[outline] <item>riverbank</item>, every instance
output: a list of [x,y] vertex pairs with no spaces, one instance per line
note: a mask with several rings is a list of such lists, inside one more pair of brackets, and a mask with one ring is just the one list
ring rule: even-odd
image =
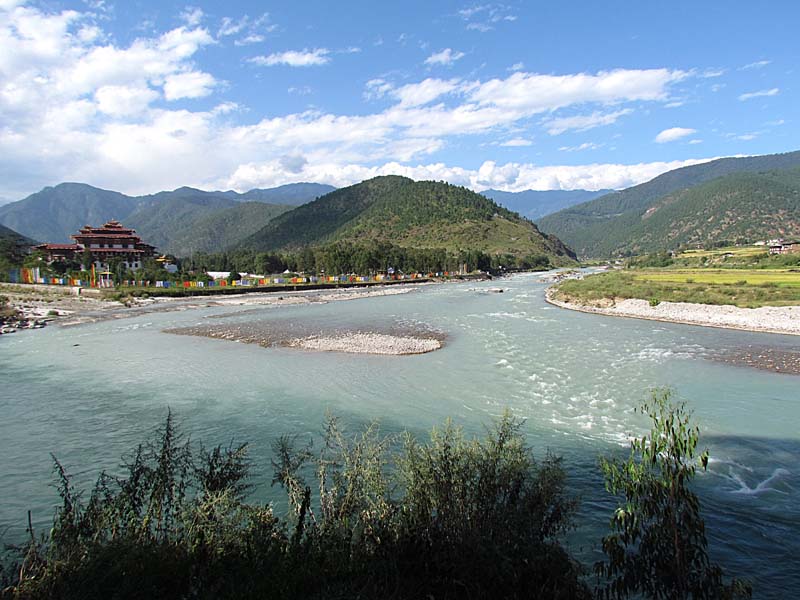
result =
[[279,306],[321,303],[409,293],[424,285],[430,285],[435,282],[409,284],[402,286],[374,286],[367,288],[337,288],[317,290],[253,292],[224,296],[195,296],[191,298],[127,298],[122,302],[105,297],[97,290],[79,290],[57,286],[15,284],[0,284],[0,295],[6,297],[10,308],[18,312],[22,319],[45,322],[67,327],[107,320],[127,318],[158,311],[185,310],[218,306]]
[[742,308],[730,305],[716,305],[679,302],[660,302],[655,305],[646,300],[630,298],[626,299],[608,298],[594,300],[591,304],[581,303],[570,299],[557,297],[558,290],[552,286],[545,293],[546,302],[559,307],[584,312],[611,316],[635,318],[684,324],[759,332],[795,335],[800,335],[800,306],[766,306],[758,308]]

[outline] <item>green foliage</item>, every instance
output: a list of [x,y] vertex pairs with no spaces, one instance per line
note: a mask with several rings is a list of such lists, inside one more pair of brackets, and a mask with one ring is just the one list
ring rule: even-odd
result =
[[[538,222],[542,230],[556,235],[582,256],[595,257],[632,254],[673,249],[684,243],[704,243],[725,239],[774,237],[779,230],[773,225],[789,215],[794,223],[798,222],[797,169],[800,164],[800,151],[783,154],[738,158],[726,158],[670,171],[648,182],[577,205],[547,216]],[[769,174],[783,169],[786,175]]]
[[509,253],[516,257],[542,254],[565,264],[571,262],[575,255],[555,238],[542,235],[533,223],[499,206],[492,201],[467,189],[442,182],[416,182],[400,176],[386,176],[372,179],[331,193],[276,218],[242,243],[240,247],[268,251],[297,251],[304,247],[356,240],[383,243],[389,242],[405,248],[440,248],[451,252],[477,250],[490,255]]
[[654,390],[650,399],[642,405],[641,411],[651,419],[651,431],[641,438],[632,440],[630,455],[626,461],[602,459],[601,466],[609,493],[623,497],[624,501],[616,510],[611,520],[612,533],[602,540],[606,560],[595,565],[596,574],[608,582],[598,591],[603,598],[626,598],[633,594],[658,599],[692,599],[746,597],[750,595],[749,586],[739,581],[724,585],[722,570],[708,558],[704,520],[700,514],[699,500],[689,487],[699,465],[704,471],[708,463],[708,451],[698,451],[699,429],[693,422],[683,403],[672,404],[669,390]]
[[796,305],[800,300],[800,285],[775,285],[765,286],[760,284],[735,282],[713,282],[689,281],[676,275],[674,280],[659,280],[658,275],[671,273],[666,270],[649,272],[625,271],[612,271],[590,275],[580,280],[567,280],[560,283],[555,290],[555,298],[565,301],[591,305],[611,299],[657,299],[662,302],[683,302],[746,307]]
[[[519,422],[506,414],[481,440],[469,440],[450,423],[432,432],[430,442],[381,435],[376,423],[351,437],[334,417],[326,419],[322,450],[316,455],[287,436],[276,441],[275,481],[287,489],[291,514],[284,520],[274,517],[270,508],[245,503],[250,466],[244,445],[194,452],[169,414],[153,440],[138,447],[123,465],[121,477],[102,474],[87,501],[74,489],[69,474],[56,459],[54,469],[61,502],[50,534],[38,542],[33,534],[23,549],[6,595],[15,598],[135,598],[158,597],[195,598],[306,598],[355,597],[590,598],[590,592],[580,578],[580,570],[557,540],[569,525],[575,503],[566,498],[560,460],[549,456],[538,464],[523,441]],[[305,478],[312,477],[318,492],[314,499]]]
[[632,258],[628,261],[627,266],[630,268],[664,268],[673,264],[674,262],[673,258],[669,252],[658,252],[654,253]]
[[183,255],[188,255],[197,252],[208,252],[221,251],[233,246],[262,227],[276,216],[292,208],[288,206],[253,202],[238,202],[233,199],[190,190],[178,196],[176,191],[163,198],[159,196],[143,205],[126,219],[126,225],[136,228],[145,241],[158,247],[160,251]]

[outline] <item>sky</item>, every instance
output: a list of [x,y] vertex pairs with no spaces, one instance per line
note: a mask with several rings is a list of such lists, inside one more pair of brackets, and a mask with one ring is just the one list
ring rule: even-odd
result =
[[665,171],[719,157],[784,152],[800,149],[799,37],[800,1],[783,0],[761,3],[727,0],[651,2],[636,1],[558,1],[458,2],[429,0],[396,2],[308,0],[297,2],[172,2],[161,0],[0,0],[0,201],[15,201],[48,185],[72,180],[135,195],[184,186],[243,191],[302,181],[344,186],[384,173],[451,182],[478,190],[621,189],[650,179]]

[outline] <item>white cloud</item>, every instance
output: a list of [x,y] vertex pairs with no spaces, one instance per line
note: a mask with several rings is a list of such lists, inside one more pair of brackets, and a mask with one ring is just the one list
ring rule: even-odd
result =
[[235,35],[243,31],[248,25],[250,18],[245,14],[242,18],[236,19],[229,17],[223,17],[217,36],[223,37]]
[[583,115],[558,118],[547,120],[544,124],[548,129],[549,135],[558,135],[570,130],[583,131],[602,126],[613,124],[621,117],[632,113],[633,109],[623,109],[615,112],[607,113],[595,112],[589,115]]
[[662,131],[656,136],[654,141],[657,143],[666,143],[675,141],[696,133],[696,130],[691,128],[673,127]]
[[767,60],[762,60],[747,64],[741,67],[740,70],[745,70],[760,69],[770,64],[773,61]]
[[767,97],[774,96],[779,94],[780,90],[779,88],[773,88],[747,93],[742,94],[738,97],[740,101],[746,101],[754,98],[763,97]]
[[234,41],[234,45],[239,46],[244,46],[263,42],[266,39],[265,36],[258,34],[252,34],[242,38]]
[[487,3],[485,4],[475,5],[459,10],[457,15],[467,22],[466,29],[475,31],[484,32],[492,30],[496,24],[503,22],[512,22],[517,20],[517,16],[510,12],[510,7],[497,3]]
[[113,116],[124,117],[139,114],[160,96],[156,91],[148,87],[138,87],[110,85],[99,88],[94,95],[97,102],[97,107],[100,112]]
[[197,98],[206,96],[210,94],[216,84],[215,79],[210,74],[197,71],[191,71],[167,76],[164,85],[164,93],[166,100],[171,101],[186,98]]
[[498,145],[505,147],[525,147],[530,146],[534,143],[530,140],[522,138],[514,138],[501,143]]
[[[274,185],[302,180],[349,184],[374,175],[396,172],[421,179],[442,179],[478,189],[483,181],[510,188],[566,189],[572,187],[619,187],[667,169],[667,164],[634,165],[542,166],[488,161],[477,170],[439,163],[435,155],[455,139],[488,133],[507,144],[522,144],[517,132],[526,131],[530,123],[518,123],[535,115],[552,114],[556,120],[560,109],[621,112],[627,102],[667,102],[673,85],[689,74],[665,69],[622,70],[547,76],[522,72],[491,80],[435,79],[392,81],[389,75],[368,81],[364,95],[383,99],[386,105],[372,112],[341,114],[312,110],[264,117],[216,95],[221,87],[215,75],[201,70],[199,52],[218,41],[203,27],[185,25],[120,45],[102,31],[80,37],[76,33],[87,24],[84,16],[73,11],[51,12],[41,8],[19,7],[0,16],[0,172],[14,176],[0,178],[0,196],[18,197],[59,180],[80,180],[133,194],[190,185],[206,189]],[[267,64],[317,64],[344,50],[313,49],[260,57]],[[224,30],[235,39],[253,33],[255,21],[230,20]],[[179,100],[209,95],[205,110]],[[249,114],[245,123],[238,113]],[[400,163],[418,161],[416,166]]]
[[266,56],[258,56],[250,58],[248,61],[261,66],[267,66],[284,65],[294,67],[298,67],[317,66],[326,64],[330,62],[329,56],[330,52],[327,48],[318,48],[311,50],[305,49],[301,51],[288,51],[280,53],[276,53]]
[[[448,94],[460,88],[460,84],[458,80],[445,80],[429,78],[415,84],[410,84],[391,90],[392,95],[400,101],[400,105],[406,107],[413,107],[427,104],[445,94]],[[378,91],[385,88],[378,86]]]
[[601,148],[605,144],[599,144],[591,142],[586,142],[576,146],[563,146],[558,149],[561,151],[570,152],[574,152],[586,150],[592,150]]
[[382,98],[394,89],[394,85],[380,78],[376,78],[368,81],[365,85],[366,89],[364,93],[364,98],[370,100]]
[[693,139],[688,141],[688,143],[692,145],[695,145],[703,143],[703,140],[699,139]]
[[388,162],[378,166],[369,166],[331,162],[309,162],[301,173],[285,174],[277,160],[264,163],[248,163],[237,168],[231,177],[219,186],[242,190],[258,187],[270,187],[298,180],[326,183],[338,186],[346,186],[375,176],[392,174],[401,175],[417,180],[444,180],[456,185],[462,185],[478,191],[495,188],[513,192],[527,190],[620,189],[645,182],[667,171],[714,160],[714,158],[677,161],[631,164],[633,165],[599,163],[578,166],[568,165],[543,166],[515,163],[498,164],[494,161],[485,161],[477,170],[449,166],[443,163],[420,164],[415,166],[404,165],[396,162]]
[[608,104],[626,101],[665,101],[668,96],[668,86],[689,76],[686,72],[663,69],[635,70],[618,69],[611,71],[601,71],[596,74],[545,75],[517,72],[504,79],[495,79],[476,84],[470,98],[481,105],[494,105],[507,109],[519,109],[535,113],[555,110],[569,105],[593,102]]
[[523,62],[518,62],[508,67],[507,71],[514,72],[521,71],[525,69],[525,66]]
[[449,66],[466,55],[462,52],[454,51],[450,48],[445,48],[445,49],[437,53],[431,55],[423,62],[428,65],[440,65]]
[[202,9],[198,7],[193,7],[187,6],[180,16],[185,21],[187,25],[191,27],[195,27],[199,25],[202,21],[205,15]]

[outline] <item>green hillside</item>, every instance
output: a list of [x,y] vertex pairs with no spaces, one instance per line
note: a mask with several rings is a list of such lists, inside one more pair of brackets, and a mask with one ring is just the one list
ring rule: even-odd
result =
[[790,153],[741,158],[728,158],[674,170],[661,175],[646,183],[621,191],[611,193],[591,201],[574,206],[542,218],[539,222],[542,231],[554,234],[576,250],[580,256],[598,257],[611,255],[619,248],[629,245],[628,235],[632,228],[636,228],[644,214],[662,197],[722,177],[736,173],[748,172],[755,173],[787,169],[800,166],[800,151]]
[[196,222],[202,218],[238,205],[235,201],[210,195],[190,195],[171,195],[165,198],[154,198],[145,203],[136,211],[124,219],[124,224],[137,230],[144,240],[153,245],[163,252],[171,252],[172,242],[176,237],[185,236],[187,231],[191,229]]
[[214,253],[239,244],[243,240],[260,229],[272,219],[292,208],[292,206],[255,202],[241,202],[225,209],[199,215],[169,233],[167,241],[159,250],[179,256],[188,256],[196,252]]
[[[258,202],[273,205],[282,204],[296,206],[336,189],[330,186],[310,183],[290,184],[269,189],[255,189],[242,193],[231,191],[205,191],[185,187],[144,196],[134,197],[80,183],[63,183],[53,187],[48,187],[21,200],[0,207],[0,223],[33,239],[57,243],[71,242],[70,237],[86,224],[99,225],[113,219],[138,229],[145,239],[161,248],[186,247],[172,241],[173,236],[179,234],[188,222],[200,220],[214,212],[225,211],[239,204]],[[242,211],[242,222],[248,216],[277,215],[275,208],[264,211],[249,208]],[[241,238],[238,234],[226,240],[222,247],[237,243]],[[231,221],[231,215],[219,215],[223,221]],[[256,230],[248,223],[247,235]],[[259,226],[263,226],[268,219],[262,219]]]
[[705,247],[724,242],[748,242],[779,237],[800,238],[800,168],[764,173],[740,173],[720,178],[661,198],[627,231],[623,242],[611,251],[616,254],[638,254],[698,245]]
[[21,265],[24,258],[27,247],[36,242],[6,227],[0,225],[0,281],[5,281],[8,275],[9,269],[17,267]]
[[341,240],[390,242],[402,247],[427,248],[441,248],[449,250],[479,250],[488,254],[511,254],[518,256],[541,254],[550,256],[555,264],[571,263],[574,256],[557,238],[542,235],[534,224],[488,199],[465,188],[438,182],[416,182],[400,176],[385,176],[375,178],[331,193],[276,218],[265,227],[244,241],[241,246],[263,251],[282,250],[296,250],[309,245],[318,245]]
[[53,187],[47,187],[23,200],[0,207],[0,223],[28,237],[42,241],[58,243],[69,243],[71,235],[87,224],[100,225],[112,219],[125,220],[138,206],[135,199],[117,192],[96,188],[85,184],[75,183],[63,183]]

